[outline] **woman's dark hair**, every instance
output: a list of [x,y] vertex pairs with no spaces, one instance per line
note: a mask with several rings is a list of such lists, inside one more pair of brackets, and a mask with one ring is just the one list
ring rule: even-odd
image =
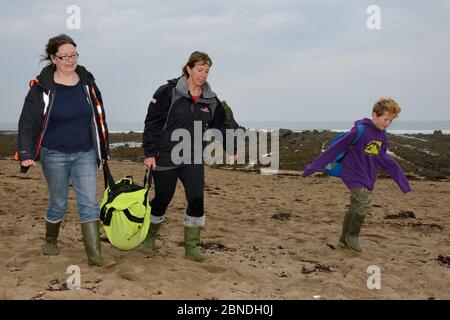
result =
[[71,44],[75,47],[77,46],[76,44],[72,38],[65,34],[61,34],[56,36],[49,39],[47,44],[46,46],[45,53],[42,57],[41,62],[44,61],[49,61],[48,65],[52,65],[51,59],[51,55],[55,55],[58,51],[59,47],[65,44]]
[[189,68],[193,68],[197,62],[201,62],[203,64],[209,64],[210,68],[212,65],[212,61],[210,57],[206,53],[198,51],[194,51],[190,56],[187,63],[186,64],[182,69],[183,73],[184,76],[189,77],[188,71],[187,70],[187,66],[189,66]]

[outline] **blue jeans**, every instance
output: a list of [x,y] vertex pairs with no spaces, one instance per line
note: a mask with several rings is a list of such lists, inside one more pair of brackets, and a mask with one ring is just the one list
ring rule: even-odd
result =
[[97,186],[97,158],[94,148],[87,152],[81,152],[68,154],[41,147],[40,159],[44,175],[47,182],[49,193],[49,200],[48,207],[45,214],[45,218],[48,222],[57,223],[63,220],[67,209],[68,197],[69,180],[71,180],[75,193],[80,216],[80,223],[99,220],[99,209],[96,196]]

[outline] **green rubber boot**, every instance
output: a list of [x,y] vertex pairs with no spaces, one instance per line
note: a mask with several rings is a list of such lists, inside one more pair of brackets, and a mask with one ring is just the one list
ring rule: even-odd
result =
[[99,222],[97,219],[96,221],[92,221],[81,223],[81,227],[83,238],[84,243],[88,259],[88,264],[96,266],[103,266],[103,259],[101,255],[100,237]]
[[350,222],[349,226],[349,230],[347,236],[345,237],[345,241],[348,247],[352,250],[359,252],[363,251],[358,238],[358,237],[363,223],[365,218],[366,217],[358,214],[354,214]]
[[342,232],[340,238],[339,237],[339,242],[345,246],[346,244],[346,243],[345,239],[349,229],[349,225],[353,215],[350,213],[346,213],[344,217]]
[[46,222],[46,228],[45,243],[43,249],[43,254],[46,255],[57,255],[59,254],[59,250],[57,246],[57,240],[59,233],[61,222],[55,223],[51,223],[47,221]]
[[184,239],[185,247],[185,256],[188,258],[198,262],[201,262],[205,260],[205,257],[198,246],[200,239],[200,227],[185,227],[185,241]]
[[155,242],[156,236],[160,228],[161,224],[156,224],[150,223],[148,233],[143,243],[143,247],[144,251],[148,251],[149,252],[154,250],[155,248]]

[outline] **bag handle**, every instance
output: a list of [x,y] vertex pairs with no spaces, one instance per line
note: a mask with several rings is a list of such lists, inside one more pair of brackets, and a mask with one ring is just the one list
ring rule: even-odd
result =
[[103,162],[103,166],[104,180],[105,190],[109,185],[110,189],[114,189],[115,185],[115,183],[110,171],[107,161],[108,160],[104,160]]
[[[115,182],[113,178],[108,165],[107,160],[103,160],[103,165],[104,181],[105,189],[109,186],[111,190],[115,190]],[[148,181],[148,188],[150,188],[152,184],[152,170],[146,169],[144,178],[144,182],[143,187],[145,188]]]
[[152,184],[152,169],[146,169],[144,179],[143,187],[145,188],[148,181],[148,189],[150,189]]

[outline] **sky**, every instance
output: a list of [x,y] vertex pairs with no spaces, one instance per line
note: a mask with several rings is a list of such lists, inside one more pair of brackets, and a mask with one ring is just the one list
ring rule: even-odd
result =
[[[345,121],[370,116],[373,103],[381,96],[392,96],[403,107],[399,118],[405,121],[427,121],[450,120],[449,102],[450,98],[450,2],[446,0],[379,1],[301,0],[239,0],[217,1],[211,0],[115,1],[39,1],[10,0],[0,2],[0,64],[1,68],[0,89],[0,123],[17,123],[28,88],[28,82],[36,76],[45,65],[40,59],[48,39],[63,32],[74,38],[80,55],[79,63],[92,72],[102,93],[108,122],[143,122],[153,93],[168,80],[179,76],[191,52],[198,50],[208,52],[213,62],[208,81],[216,95],[231,106],[237,121]],[[379,8],[379,17],[366,10],[374,4]],[[79,7],[79,16],[66,10],[72,5]],[[379,29],[368,28],[367,21],[378,24]],[[73,27],[73,21],[79,21],[79,29]],[[72,22],[72,27],[68,28],[67,21]]]

